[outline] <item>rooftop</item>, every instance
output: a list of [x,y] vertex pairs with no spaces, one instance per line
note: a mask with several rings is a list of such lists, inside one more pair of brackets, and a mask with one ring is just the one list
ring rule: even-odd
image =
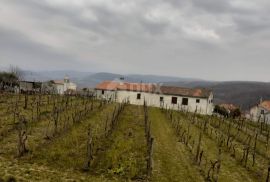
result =
[[258,105],[264,108],[269,111],[270,111],[270,100],[267,100],[262,102]]
[[51,81],[55,84],[64,84],[64,80],[53,80]]
[[210,96],[211,92],[210,90],[199,88],[193,89],[189,88],[185,88],[169,86],[160,86],[156,84],[148,83],[132,83],[116,81],[103,81],[103,82],[97,85],[96,88],[98,90],[124,90],[128,91],[145,92],[159,93],[161,94],[172,95],[185,96],[194,97],[207,98]]
[[219,106],[231,111],[236,110],[238,107],[233,104],[223,103],[224,104],[220,104]]
[[161,93],[171,95],[189,96],[193,97],[197,97],[208,98],[210,96],[211,92],[210,90],[201,88],[193,88],[195,89],[187,88],[178,87],[166,86],[161,86],[160,89]]

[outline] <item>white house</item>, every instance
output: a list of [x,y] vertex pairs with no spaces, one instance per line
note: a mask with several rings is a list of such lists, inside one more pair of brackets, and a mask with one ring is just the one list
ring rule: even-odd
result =
[[71,91],[76,91],[77,87],[78,86],[74,83],[70,82],[69,78],[67,77],[65,77],[64,80],[52,80],[52,85],[54,89],[57,94],[64,94]]
[[213,93],[209,90],[200,88],[194,89],[177,87],[167,86],[160,86],[155,84],[135,83],[130,83],[118,81],[104,81],[96,86],[96,96],[99,98],[110,100],[118,102],[122,102],[124,99],[128,99],[131,104],[139,105],[143,105],[145,99],[149,106],[170,108],[173,109],[186,110],[190,112],[198,112],[196,113],[211,115],[213,111]]
[[264,121],[268,123],[270,123],[270,100],[265,100],[267,101],[260,101],[260,103],[259,104],[255,106],[250,109],[250,119],[254,121]]

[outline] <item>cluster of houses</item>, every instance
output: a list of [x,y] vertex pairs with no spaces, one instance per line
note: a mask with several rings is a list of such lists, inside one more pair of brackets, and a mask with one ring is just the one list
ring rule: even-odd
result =
[[44,82],[26,81],[21,81],[19,82],[19,86],[17,90],[17,92],[24,93],[28,93],[41,92],[45,93],[64,94],[70,94],[75,93],[77,89],[77,85],[75,83],[71,82],[69,78],[67,76],[62,80],[52,80]]
[[[250,120],[257,122],[263,122],[270,123],[270,100],[265,100],[264,102],[261,98],[260,101],[256,105],[252,107],[247,111],[242,114],[242,118],[243,117]],[[240,113],[241,115],[240,108],[232,104],[220,104],[219,107],[225,109],[227,113],[232,113],[236,111],[237,109]]]

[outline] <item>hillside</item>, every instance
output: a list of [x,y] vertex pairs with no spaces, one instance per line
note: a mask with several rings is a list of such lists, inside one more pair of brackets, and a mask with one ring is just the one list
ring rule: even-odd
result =
[[24,71],[24,79],[27,80],[33,81],[34,80],[41,81],[55,79],[61,79],[65,77],[63,76],[69,76],[71,80],[72,80],[77,83],[80,88],[87,87],[94,87],[99,83],[105,80],[114,80],[119,79],[122,77],[126,80],[124,81],[133,82],[155,83],[172,82],[178,82],[180,81],[184,83],[195,82],[202,82],[202,80],[194,78],[184,78],[168,76],[151,75],[129,74],[119,74],[103,72],[93,73],[75,71],[65,70],[63,71],[43,71],[39,72],[29,71]]
[[[245,181],[249,182],[266,181],[268,168],[267,154],[269,150],[265,144],[269,142],[267,138],[268,127],[260,124],[227,119],[223,120],[217,117],[203,116],[179,111],[175,111],[158,108],[130,105],[126,103],[108,103],[90,98],[75,97],[69,96],[64,97],[43,95],[26,95],[22,97],[18,95],[6,95],[2,94],[0,98],[0,114],[3,118],[0,129],[0,181],[48,181],[93,181],[98,182],[115,181],[120,182],[128,181],[141,182],[145,181],[161,182],[179,182],[183,181],[190,182],[204,181],[239,182]],[[15,107],[20,116],[14,118],[14,111],[5,109]],[[254,149],[243,158],[243,154],[247,147]],[[247,137],[251,137],[249,143],[245,142]],[[25,101],[27,96],[29,102]],[[260,133],[256,132],[260,129]]]
[[266,99],[270,99],[270,83],[264,82],[246,82],[242,81],[226,82],[219,82],[209,81],[193,78],[185,78],[165,76],[151,75],[145,75],[133,74],[125,75],[110,73],[103,72],[97,73],[92,73],[72,71],[62,71],[40,72],[31,72],[29,71],[24,73],[27,80],[39,80],[60,79],[67,75],[71,78],[71,80],[78,84],[78,88],[91,87],[95,87],[95,85],[105,80],[113,80],[121,78],[119,77],[124,77],[125,81],[132,82],[157,83],[161,83],[165,85],[185,87],[191,88],[198,87],[208,88],[213,90],[215,97],[214,102],[215,104],[224,103],[231,103],[235,104],[239,106],[243,109],[247,109],[251,106],[257,104],[260,98]]
[[153,83],[160,83],[172,81],[175,82],[177,81],[188,82],[198,81],[198,79],[187,78],[183,78],[167,76],[149,75],[129,74],[125,75],[110,73],[100,72],[102,73],[95,73],[83,78],[78,81],[78,84],[82,87],[95,87],[95,85],[105,80],[117,80],[121,78],[122,77],[128,82],[134,82]]
[[209,82],[205,81],[201,82],[200,81],[198,82],[190,82],[186,83],[180,82],[175,82],[165,83],[165,84],[174,86],[193,87],[201,87],[208,88],[212,90],[213,90],[214,96],[214,102],[215,104],[226,103],[232,103],[239,106],[244,110],[248,109],[252,106],[253,106],[259,102],[260,98],[265,99],[270,99],[270,83],[262,82],[245,82],[241,81],[229,82]]
[[212,88],[215,94],[216,102],[216,103],[227,102],[235,104],[239,106],[243,109],[247,109],[253,106],[258,103],[261,98],[265,100],[266,99],[270,99],[270,83],[254,82],[223,82],[225,83],[220,83],[210,87],[211,88]]

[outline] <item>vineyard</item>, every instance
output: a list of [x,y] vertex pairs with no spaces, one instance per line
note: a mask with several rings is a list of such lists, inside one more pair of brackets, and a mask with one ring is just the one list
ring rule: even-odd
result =
[[119,103],[115,103],[102,100],[98,100],[91,96],[77,96],[10,94],[5,93],[0,95],[0,181],[145,181],[233,181],[238,182],[247,181],[269,181],[270,170],[269,163],[269,136],[270,127],[264,122],[251,122],[241,119],[226,119],[215,116],[206,116],[180,111],[175,111],[168,109],[147,107],[147,103],[142,106],[129,105],[128,100]]

